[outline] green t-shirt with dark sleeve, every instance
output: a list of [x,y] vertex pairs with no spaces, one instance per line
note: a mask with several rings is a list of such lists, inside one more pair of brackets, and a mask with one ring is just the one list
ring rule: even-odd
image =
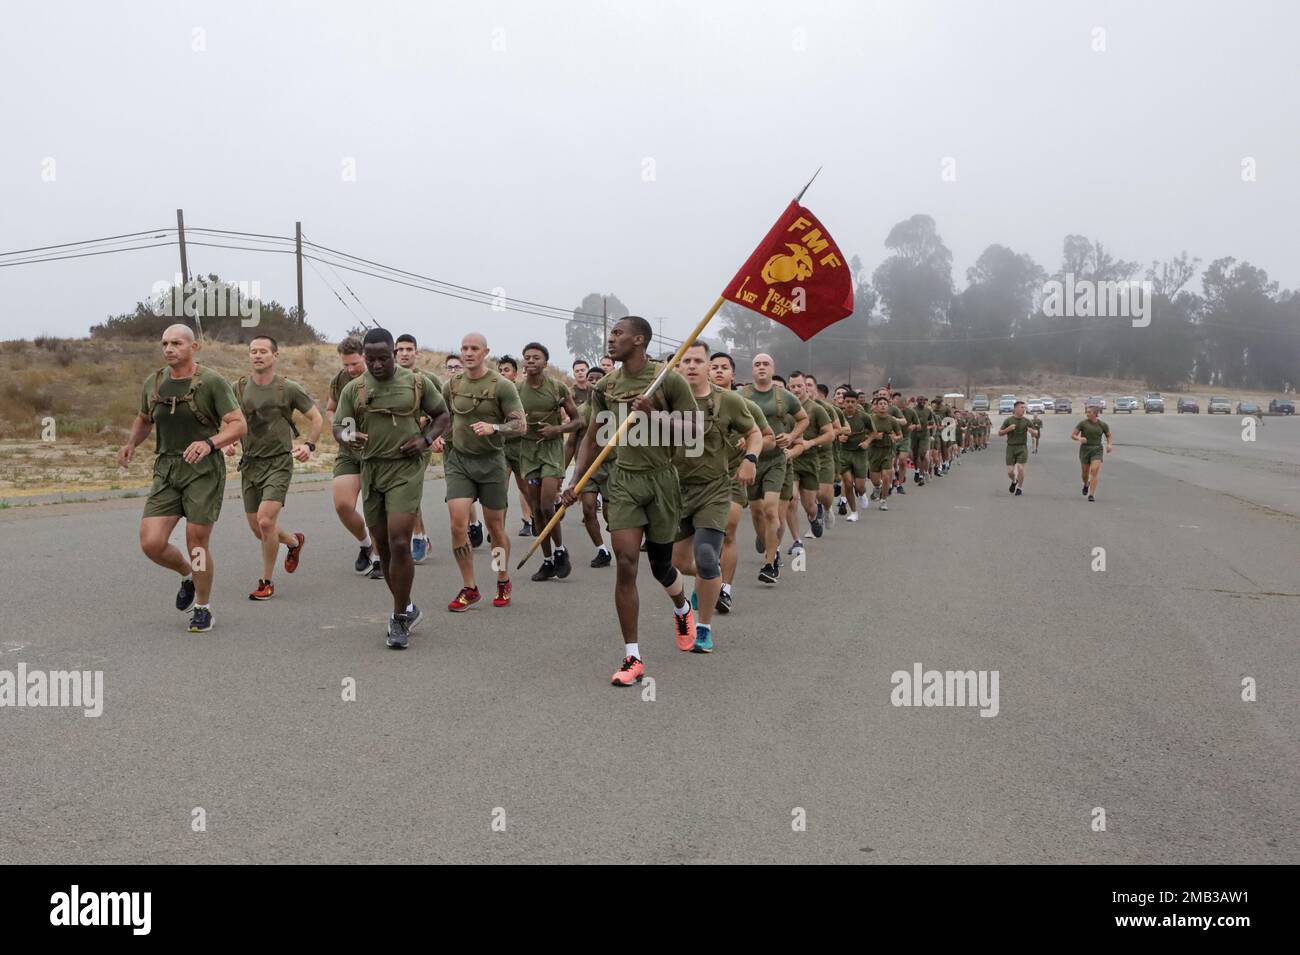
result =
[[1026,417],[1017,418],[1011,415],[1005,419],[999,430],[1009,427],[1014,428],[1005,435],[1009,447],[1027,446],[1028,432],[1030,426],[1030,419]]
[[1109,428],[1107,423],[1099,418],[1096,422],[1091,421],[1086,418],[1077,423],[1076,428],[1085,439],[1085,446],[1099,448],[1103,447],[1103,435],[1109,435]]
[[[422,414],[431,418],[446,410],[445,402],[437,391],[423,386],[420,402],[416,405],[416,377],[411,371],[398,367],[387,381],[379,381],[369,371],[345,385],[339,400],[334,420],[354,419],[356,431],[367,434],[367,442],[359,455],[363,461],[406,458],[400,449],[402,445],[421,434],[419,419]],[[365,392],[363,406],[359,397],[363,385]]]
[[[589,404],[593,405],[598,422],[604,422],[611,437],[616,433],[618,424],[632,413],[631,403],[651,385],[663,366],[660,362],[648,361],[638,373],[629,373],[624,365],[600,379],[593,391]],[[627,471],[652,471],[662,469],[672,465],[674,446],[659,438],[663,429],[642,418],[631,423],[619,443],[617,465]],[[699,411],[687,381],[674,370],[668,373],[651,398],[656,411],[692,415]]]
[[477,422],[505,424],[513,412],[524,411],[518,392],[514,384],[494,370],[488,370],[481,378],[471,379],[466,372],[460,372],[448,379],[443,388],[443,399],[452,416],[451,441],[457,454],[478,457],[502,452],[505,438],[497,431],[481,436],[473,432],[472,425]]
[[291,452],[293,433],[290,425],[294,411],[307,415],[316,404],[300,383],[289,379],[281,379],[283,386],[274,378],[268,385],[259,385],[249,376],[243,386],[242,407],[248,426],[248,432],[241,441],[243,456],[251,458],[274,457]]

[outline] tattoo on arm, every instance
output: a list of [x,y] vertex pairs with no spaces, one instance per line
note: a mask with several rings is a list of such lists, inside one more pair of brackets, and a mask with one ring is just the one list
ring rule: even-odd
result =
[[521,435],[527,432],[527,420],[525,412],[521,411],[516,411],[511,413],[508,421],[501,425],[499,433],[510,435]]

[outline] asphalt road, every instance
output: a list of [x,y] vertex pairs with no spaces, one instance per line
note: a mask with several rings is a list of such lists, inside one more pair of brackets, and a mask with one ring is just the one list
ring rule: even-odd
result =
[[[1240,418],[1108,416],[1118,437],[1095,504],[1081,498],[1071,416],[1050,417],[1022,498],[1008,495],[1001,446],[965,458],[952,474],[810,544],[806,573],[786,572],[775,589],[759,584],[750,534],[743,534],[735,613],[718,619],[714,655],[681,654],[673,646],[666,600],[642,565],[642,643],[656,698],[607,684],[621,654],[612,605],[613,569],[588,570],[591,548],[575,516],[566,523],[576,567],[568,581],[534,584],[518,574],[513,607],[450,615],[442,609],[459,585],[448,550],[441,481],[425,486],[434,557],[417,571],[416,596],[427,618],[403,654],[383,648],[387,587],[352,574],[355,547],[336,522],[322,484],[292,494],[285,524],[309,535],[302,566],[265,605],[245,599],[258,571],[257,549],[232,498],[214,535],[216,630],[191,636],[173,607],[174,580],[137,551],[138,500],[0,511],[0,668],[103,670],[103,716],[66,709],[0,708],[0,862],[585,862],[1300,862],[1300,649],[1300,478],[1300,421],[1269,418],[1253,443],[1242,441]],[[895,707],[892,673],[923,669],[997,671],[998,715],[984,718],[976,707]],[[1257,701],[1242,701],[1242,679],[1257,681]],[[344,679],[356,679],[356,701],[342,701]],[[1106,571],[1092,571],[1096,547],[1105,548]],[[204,809],[206,832],[192,831],[195,808]]]

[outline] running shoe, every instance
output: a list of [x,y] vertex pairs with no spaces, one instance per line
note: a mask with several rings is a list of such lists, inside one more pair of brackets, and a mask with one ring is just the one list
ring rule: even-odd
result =
[[452,612],[463,612],[469,608],[472,604],[477,603],[481,598],[478,588],[462,587],[456,598],[448,604],[448,610]]
[[249,600],[262,601],[271,599],[274,595],[274,584],[269,580],[259,579],[257,588],[249,594]]
[[359,547],[358,555],[354,564],[354,569],[357,574],[361,575],[365,575],[369,573],[371,562],[371,552],[370,547]]
[[819,501],[817,505],[816,519],[819,521],[823,520],[825,515],[825,510],[823,504]]
[[180,587],[177,593],[175,604],[178,611],[182,612],[186,612],[190,611],[196,602],[196,591],[195,584],[192,578],[188,578],[181,581]]
[[518,535],[520,537],[530,537],[534,536],[534,530],[531,520],[523,520]]
[[696,638],[692,647],[692,652],[701,653],[711,653],[713,650],[713,643],[711,633],[711,626],[703,624],[697,624],[696,629]]
[[406,612],[407,622],[407,631],[412,631],[422,622],[423,616],[420,608],[412,603],[411,609]]
[[509,580],[497,581],[497,593],[492,602],[494,607],[508,607],[511,602],[511,598],[512,586]]
[[907,493],[906,490],[905,483],[899,483],[895,488],[898,494],[904,495]]
[[693,610],[688,606],[686,614],[679,614],[674,610],[673,614],[676,643],[679,650],[685,652],[691,650],[695,644],[697,629]]
[[792,556],[804,549],[802,541],[799,539],[795,539],[788,551],[788,555]]
[[629,656],[624,659],[620,668],[612,677],[611,684],[615,686],[629,686],[642,680],[644,673],[644,667],[642,661],[635,657]]
[[369,573],[366,575],[368,579],[377,580],[383,580],[384,576],[381,563],[378,559],[371,562]]
[[841,482],[837,480],[833,482],[833,490],[834,494],[838,499],[842,494],[842,487]]
[[1096,500],[1095,499],[1094,495],[1089,494],[1086,499],[1090,502],[1094,502]]
[[390,615],[387,633],[386,644],[390,649],[407,649],[409,642],[409,634],[407,613]]
[[1014,494],[1016,487],[1016,481],[1011,481],[1009,485],[1009,493]]
[[857,512],[849,514],[846,518],[846,522],[856,522],[859,520],[859,516]]
[[195,633],[202,632],[207,632],[213,629],[214,624],[212,612],[209,608],[196,606],[193,611],[189,625],[189,632]]
[[429,543],[426,537],[420,536],[416,536],[411,539],[411,549],[412,559],[415,564],[421,564],[427,559],[429,547]]
[[1083,496],[1087,496],[1088,492],[1088,487],[1085,483],[1082,488],[1082,492],[1081,492]]
[[822,519],[822,510],[819,505],[818,519],[810,522],[810,528],[812,533],[815,538],[822,538],[824,531],[824,525]]
[[610,566],[612,559],[611,553],[606,549],[602,547],[598,551],[596,555],[590,563],[590,567],[595,568],[601,568]]
[[532,575],[530,579],[535,582],[539,582],[556,579],[556,569],[552,558],[545,558],[539,569]]
[[567,549],[557,549],[554,554],[554,562],[555,576],[560,579],[566,578],[570,575],[572,568]]
[[1017,486],[1014,492],[1016,496],[1022,496],[1022,489],[1018,486]]
[[888,505],[886,500],[881,500],[878,509],[881,511],[889,511]]
[[726,590],[721,590],[715,607],[716,613],[726,614],[731,612],[732,602],[732,598],[730,592]]
[[844,516],[848,514],[847,500],[844,498],[840,498],[837,509],[840,516]]
[[764,564],[758,574],[758,580],[763,583],[774,584],[777,580],[777,573],[772,564]]
[[468,537],[472,547],[476,548],[482,545],[484,539],[483,526],[481,522],[475,522],[468,525]]
[[302,549],[305,542],[305,535],[301,533],[294,533],[298,544],[288,547],[283,565],[286,572],[291,574],[295,572],[299,565]]

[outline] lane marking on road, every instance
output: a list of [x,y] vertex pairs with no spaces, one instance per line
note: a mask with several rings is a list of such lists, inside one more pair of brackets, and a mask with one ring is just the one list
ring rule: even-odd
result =
[[1199,525],[1191,525],[1181,524],[1177,527],[1182,528],[1195,529],[1199,529]]

